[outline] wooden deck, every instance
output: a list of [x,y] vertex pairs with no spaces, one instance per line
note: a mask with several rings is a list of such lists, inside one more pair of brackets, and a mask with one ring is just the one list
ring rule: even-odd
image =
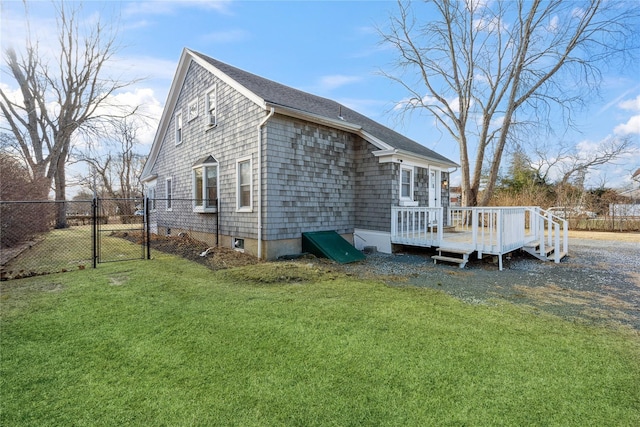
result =
[[411,207],[392,207],[392,220],[391,243],[422,247],[436,247],[441,254],[434,257],[434,261],[442,260],[452,262],[453,257],[441,253],[463,254],[458,263],[463,267],[471,253],[476,252],[479,258],[486,254],[499,256],[500,271],[502,268],[502,256],[521,248],[541,260],[552,260],[557,263],[568,253],[568,222],[537,207],[510,207],[448,208],[445,212],[443,208]]

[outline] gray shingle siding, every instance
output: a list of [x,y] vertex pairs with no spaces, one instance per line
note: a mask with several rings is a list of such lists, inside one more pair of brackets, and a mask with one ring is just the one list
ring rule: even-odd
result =
[[341,233],[353,232],[356,207],[354,143],[355,135],[304,121],[287,119],[275,115],[266,125],[265,165],[266,169],[263,185],[266,196],[264,202],[264,239],[269,240],[299,238],[303,231],[335,230]]
[[[166,197],[164,180],[170,175],[173,180],[173,199],[193,199],[192,165],[198,159],[211,155],[219,162],[220,226],[220,234],[243,236],[249,238],[257,238],[257,211],[236,213],[236,160],[250,154],[252,158],[254,189],[254,207],[257,184],[257,125],[265,114],[263,110],[231,87],[218,80],[206,70],[192,62],[187,73],[160,150],[153,171],[157,176],[156,198],[161,199]],[[158,225],[178,228],[186,223],[196,224],[214,233],[215,219],[214,215],[189,212],[166,212],[163,200],[158,207]],[[213,128],[207,126],[206,121],[204,96],[207,89],[216,83],[218,84],[217,126]],[[179,110],[183,112],[183,142],[176,147],[174,138],[175,114]],[[198,98],[198,115],[193,121],[188,121],[187,112],[188,103]],[[182,209],[188,208],[182,203]]]
[[365,140],[358,138],[356,181],[356,216],[355,227],[360,228],[379,231],[390,231],[393,178],[393,170],[395,165],[391,163],[381,163],[371,152],[376,149]]

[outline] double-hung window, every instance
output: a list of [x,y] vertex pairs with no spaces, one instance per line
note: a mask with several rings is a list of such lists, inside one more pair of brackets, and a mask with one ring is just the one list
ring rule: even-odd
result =
[[252,212],[252,203],[253,197],[252,192],[253,188],[252,181],[252,165],[251,158],[249,157],[237,160],[236,166],[237,178],[237,210],[239,211]]
[[217,85],[214,85],[206,91],[205,98],[205,111],[207,115],[207,124],[212,127],[217,125]]
[[153,212],[154,211],[156,210],[156,191],[155,182],[153,185],[149,185],[147,189],[147,198],[149,205],[149,210]]
[[172,195],[173,191],[172,182],[172,178],[167,178],[166,181],[166,194],[165,192],[166,198],[166,210],[172,210]]
[[182,143],[183,137],[183,116],[181,112],[177,112],[175,116],[175,145],[178,145]]
[[196,162],[193,167],[193,186],[194,212],[217,212],[218,186],[218,162],[211,156]]
[[414,202],[413,196],[414,188],[414,167],[402,166],[400,168],[400,206],[417,206],[418,202]]

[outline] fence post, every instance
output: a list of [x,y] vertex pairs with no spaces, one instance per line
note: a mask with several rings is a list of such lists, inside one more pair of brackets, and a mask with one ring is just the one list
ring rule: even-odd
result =
[[97,229],[98,223],[97,225],[98,219],[98,202],[96,196],[92,200],[92,266],[94,269],[97,268],[97,261],[98,257],[97,250],[98,246],[97,237],[98,236]]
[[151,259],[150,248],[150,215],[149,198],[145,196],[144,201],[144,237],[146,245],[146,256],[147,260]]

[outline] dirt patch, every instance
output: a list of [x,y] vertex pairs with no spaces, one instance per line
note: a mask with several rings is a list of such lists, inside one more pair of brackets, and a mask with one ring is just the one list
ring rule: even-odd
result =
[[[229,248],[211,247],[206,243],[195,239],[186,233],[180,233],[180,235],[174,236],[163,236],[152,234],[150,240],[151,249],[175,255],[204,265],[213,270],[216,270],[253,265],[261,262],[255,257]],[[139,244],[142,243],[142,236],[140,232],[118,232],[112,234],[116,237],[120,237]]]
[[304,260],[281,262],[262,263],[258,269],[252,266],[235,268],[229,270],[224,274],[234,282],[248,282],[256,284],[279,284],[283,283],[298,284],[323,280],[333,280],[341,275],[336,270],[332,269],[330,263],[325,263],[315,258],[311,260]]

